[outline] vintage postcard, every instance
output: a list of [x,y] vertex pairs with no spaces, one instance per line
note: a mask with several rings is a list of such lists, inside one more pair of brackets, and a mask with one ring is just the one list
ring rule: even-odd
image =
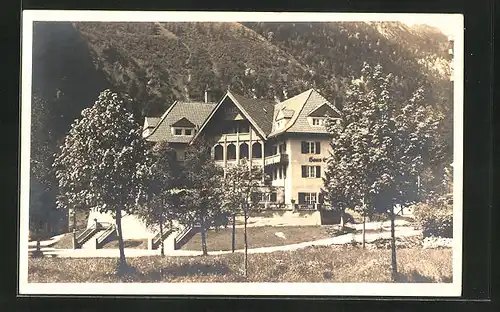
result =
[[460,296],[462,287],[463,53],[463,16],[458,14],[415,14],[194,12],[47,11],[23,11],[22,31],[21,172],[19,282],[19,295],[125,294],[129,295],[404,296]]

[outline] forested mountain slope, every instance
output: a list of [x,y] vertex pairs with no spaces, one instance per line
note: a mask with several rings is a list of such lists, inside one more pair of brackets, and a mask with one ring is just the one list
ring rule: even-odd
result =
[[[38,113],[32,117],[32,124],[37,124],[37,134],[33,138],[33,144],[48,144],[50,151],[55,152],[58,144],[67,132],[74,119],[79,117],[81,110],[92,105],[101,91],[109,87],[116,91],[127,93],[136,101],[130,109],[140,124],[145,116],[159,116],[176,100],[202,100],[205,88],[230,89],[245,96],[280,101],[313,87],[341,107],[345,86],[359,76],[364,61],[373,65],[380,64],[395,76],[402,98],[407,97],[417,86],[425,86],[429,113],[443,113],[448,119],[443,123],[441,139],[451,150],[452,108],[449,72],[448,38],[438,30],[427,26],[409,26],[394,22],[375,23],[357,22],[311,23],[167,23],[37,22],[34,27],[33,56],[33,95],[38,99],[31,104],[43,106],[32,108]],[[50,168],[50,157],[43,156],[46,167]],[[31,155],[34,159],[42,155]]]
[[426,84],[435,97],[430,104],[440,108],[451,107],[451,103],[444,103],[449,86],[448,42],[446,37],[435,29],[424,26],[409,27],[400,23],[226,23],[39,23],[35,26],[33,88],[56,110],[52,113],[61,119],[62,132],[84,107],[90,106],[99,91],[108,86],[130,94],[136,101],[133,111],[139,120],[145,115],[159,115],[175,100],[202,100],[205,87],[231,89],[246,96],[282,100],[313,86],[330,99],[342,96],[343,84],[359,75],[360,68],[365,61],[372,64],[381,63],[385,69],[398,77],[403,91],[411,92],[417,85]]

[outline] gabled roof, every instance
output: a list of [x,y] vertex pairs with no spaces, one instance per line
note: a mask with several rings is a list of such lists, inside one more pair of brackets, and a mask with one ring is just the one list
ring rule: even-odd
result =
[[273,122],[272,120],[274,105],[273,103],[263,100],[253,99],[249,99],[228,90],[205,121],[201,126],[200,129],[193,139],[194,141],[209,122],[216,112],[222,105],[228,96],[231,100],[244,116],[260,134],[264,139],[271,131]]
[[162,116],[156,126],[146,138],[146,140],[155,142],[160,141],[166,141],[174,143],[189,143],[192,137],[193,136],[174,136],[171,131],[171,126],[187,116],[189,120],[195,127],[199,128],[217,105],[215,103],[193,102],[177,102],[177,101],[172,104]]
[[279,110],[275,117],[275,121],[277,121],[283,119],[289,119],[293,117],[294,111],[290,109],[282,108],[283,109]]
[[292,133],[316,133],[329,134],[325,126],[316,127],[311,125],[308,119],[308,115],[315,110],[327,103],[333,109],[340,114],[340,111],[339,111],[317,91],[313,89],[309,90],[309,95],[306,101],[303,103],[301,111],[296,117],[294,116],[293,124],[291,121],[289,127],[287,127],[286,131]]
[[[161,117],[146,117],[144,135],[148,141],[166,141],[176,143],[189,143],[197,138],[228,97],[251,124],[254,129],[265,139],[287,132],[294,133],[322,133],[327,134],[326,127],[312,126],[308,119],[311,113],[323,114],[318,110],[326,105],[340,115],[342,113],[314,89],[310,89],[284,101],[276,104],[264,100],[250,99],[230,91],[226,93],[218,103],[190,102],[174,102]],[[180,124],[190,127],[194,126],[198,131],[192,136],[174,136],[171,129],[173,125],[177,126]],[[277,120],[286,123],[277,130]],[[148,134],[146,128],[151,129],[150,124],[157,124]]]
[[272,128],[272,119],[274,111],[274,104],[268,101],[256,99],[249,99],[230,91],[227,92],[238,102],[244,111],[244,114],[248,115],[247,118],[251,118],[265,135],[266,136],[271,132]]
[[276,120],[277,115],[281,110],[285,110],[293,113],[288,122],[283,128],[277,129],[275,127],[276,124],[273,123],[273,128],[270,136],[274,136],[279,134],[285,132],[293,125],[300,114],[305,104],[313,91],[313,89],[310,89],[275,105],[274,112],[275,110],[275,115],[274,119]]
[[184,117],[179,120],[173,123],[171,126],[176,127],[194,127],[197,126],[190,121],[190,120],[185,117]]
[[341,113],[335,106],[328,102],[326,102],[324,103],[319,105],[315,108],[312,109],[308,114],[308,116],[311,116],[316,112],[322,108],[326,106],[334,111],[339,115],[341,115]]

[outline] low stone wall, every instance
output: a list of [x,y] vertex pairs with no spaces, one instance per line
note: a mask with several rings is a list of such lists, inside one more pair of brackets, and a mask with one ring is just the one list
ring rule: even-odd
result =
[[[320,211],[293,211],[289,210],[283,211],[271,211],[266,211],[256,212],[252,213],[248,220],[247,225],[252,227],[259,226],[296,226],[317,225],[321,225],[321,215]],[[241,226],[244,224],[244,220],[243,216],[237,216],[236,221],[237,226]]]

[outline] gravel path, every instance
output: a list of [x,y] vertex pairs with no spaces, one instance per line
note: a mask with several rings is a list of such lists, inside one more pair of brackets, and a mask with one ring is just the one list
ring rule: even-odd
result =
[[[362,238],[362,234],[354,234],[352,233],[330,238],[288,245],[247,249],[249,253],[267,253],[279,251],[291,251],[312,246],[322,246],[347,244],[353,241],[361,242]],[[82,258],[93,257],[119,257],[119,249],[99,249],[95,250],[91,249],[58,249],[46,247],[41,249],[46,256]],[[125,248],[125,253],[126,257],[135,257],[159,255],[160,250],[150,250]],[[166,250],[164,255],[171,256],[200,256],[202,251],[183,250]],[[404,237],[420,235],[421,231],[415,230],[411,227],[398,227],[396,230],[396,237]],[[390,238],[390,232],[384,232],[380,233],[367,233],[365,237],[367,244],[381,238]],[[213,251],[208,254],[213,255],[229,254],[232,251]],[[234,252],[245,252],[242,248]],[[35,248],[30,248],[31,252]]]

